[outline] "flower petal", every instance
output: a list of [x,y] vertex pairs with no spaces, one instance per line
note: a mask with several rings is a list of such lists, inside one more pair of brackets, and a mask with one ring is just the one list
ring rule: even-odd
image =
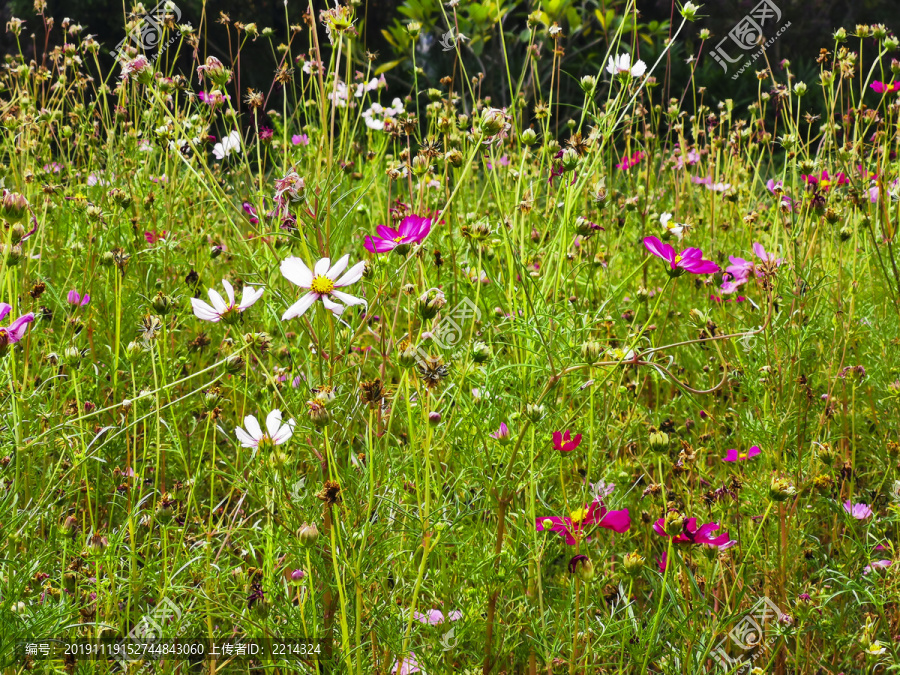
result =
[[325,276],[330,268],[330,259],[326,257],[321,259],[315,264],[314,271],[315,276]]
[[263,433],[259,423],[255,416],[250,415],[245,417],[244,421],[244,425],[248,433],[256,442],[263,438]]
[[227,279],[222,279],[222,283],[229,301],[227,307],[229,308],[233,307],[235,303],[235,299],[234,290],[232,285]]
[[190,299],[195,316],[199,319],[207,321],[216,322],[220,321],[221,315],[214,308],[202,300],[195,298]]
[[289,257],[281,262],[280,267],[281,274],[292,283],[302,288],[310,288],[313,277],[312,273],[301,258],[297,257]]
[[335,286],[340,287],[346,286],[355,283],[361,279],[367,263],[364,260],[359,262],[348,270],[342,277],[335,282]]
[[307,293],[296,302],[283,314],[282,319],[283,321],[302,316],[313,304],[320,296],[315,293]]
[[274,438],[281,426],[282,415],[280,410],[276,409],[270,412],[266,419],[266,427],[269,438]]
[[349,259],[349,254],[345,254],[329,269],[326,275],[331,280],[336,280],[341,273],[346,269]]
[[227,310],[229,306],[225,302],[221,295],[214,289],[211,288],[207,291],[212,305],[219,314],[223,313]]

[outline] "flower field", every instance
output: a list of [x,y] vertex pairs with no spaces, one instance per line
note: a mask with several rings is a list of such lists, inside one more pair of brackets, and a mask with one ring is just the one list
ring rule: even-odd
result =
[[[753,97],[717,100],[706,90],[697,59],[706,59],[721,38],[701,32],[688,81],[667,76],[674,46],[715,7],[676,5],[664,40],[644,36],[634,1],[612,3],[601,48],[586,33],[569,39],[550,9],[528,5],[519,32],[505,26],[498,5],[486,33],[466,38],[469,10],[454,1],[437,8],[446,73],[423,61],[419,44],[440,30],[401,17],[409,68],[364,49],[359,5],[311,8],[280,31],[161,2],[151,51],[125,39],[110,67],[107,51],[76,18],[52,17],[43,2],[5,26],[17,46],[0,71],[0,669],[7,673],[893,673],[900,666],[900,40],[884,25],[836,26],[832,42],[810,52],[816,77],[804,83],[790,66],[763,55],[741,74]],[[266,44],[265,87],[249,86],[241,49]],[[562,67],[563,54],[584,45],[599,52],[590,71]],[[488,79],[477,69],[486,34],[506,65]],[[146,8],[129,15],[121,35],[147,30]],[[215,22],[230,37],[226,45],[209,42],[205,30]],[[248,651],[209,652],[215,643],[241,643]]]

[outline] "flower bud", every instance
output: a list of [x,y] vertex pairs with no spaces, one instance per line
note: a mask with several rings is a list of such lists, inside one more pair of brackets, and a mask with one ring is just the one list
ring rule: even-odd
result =
[[581,348],[581,355],[583,360],[589,365],[597,362],[603,350],[602,346],[598,341],[592,340],[584,342]]
[[482,363],[486,362],[492,358],[493,354],[492,348],[484,342],[476,341],[472,347],[472,359],[477,363]]
[[445,160],[452,166],[458,168],[462,166],[464,159],[462,154],[459,150],[453,149],[445,153]]
[[28,203],[24,195],[14,192],[8,190],[4,190],[2,198],[0,201],[0,217],[10,223],[18,223],[25,219],[28,213]]
[[570,561],[568,566],[570,573],[577,574],[580,579],[587,583],[591,582],[595,576],[594,566],[588,557],[584,555],[575,555]]
[[521,135],[521,140],[525,145],[530,146],[534,144],[537,140],[537,134],[534,129],[528,128],[523,131]]
[[313,524],[305,524],[300,530],[298,534],[301,545],[308,548],[313,546],[316,542],[319,536],[319,532],[314,522]]
[[773,501],[782,502],[797,494],[796,489],[788,479],[781,477],[773,479],[770,485],[769,492],[770,497]]
[[671,511],[666,514],[664,521],[663,529],[666,534],[673,537],[682,534],[684,530],[684,523],[685,519],[683,515],[676,511]]
[[164,316],[168,314],[174,304],[174,301],[172,297],[159,291],[151,302],[151,305],[157,313]]
[[668,448],[670,439],[667,433],[661,431],[657,431],[649,435],[649,447],[651,451],[661,453],[665,452]]
[[538,422],[543,417],[545,410],[544,405],[539,404],[530,403],[526,405],[524,413],[527,419],[533,422]]
[[429,424],[432,426],[437,426],[441,421],[441,413],[436,411],[431,411],[428,415]]
[[432,319],[446,304],[446,299],[444,293],[440,290],[436,288],[431,288],[422,295],[418,300],[418,307],[421,317],[426,320]]
[[643,568],[645,559],[636,552],[632,552],[625,555],[623,560],[623,564],[626,575],[631,576],[637,576]]
[[572,148],[566,148],[563,153],[560,163],[564,171],[571,171],[577,168],[580,160],[576,151]]
[[417,348],[407,339],[403,339],[398,346],[398,354],[397,359],[400,366],[406,368],[413,367],[417,362],[419,358]]

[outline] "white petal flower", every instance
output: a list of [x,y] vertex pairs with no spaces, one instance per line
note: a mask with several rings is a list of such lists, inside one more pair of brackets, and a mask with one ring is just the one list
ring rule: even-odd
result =
[[270,412],[266,419],[266,432],[263,431],[257,419],[251,415],[244,418],[244,428],[239,427],[235,428],[235,433],[243,448],[255,448],[284,444],[292,435],[295,424],[293,418],[282,424],[282,412],[276,409]]
[[240,153],[241,149],[241,138],[240,134],[237,130],[233,130],[229,135],[223,138],[222,141],[215,144],[213,149],[213,153],[217,160],[221,160],[225,157],[229,156],[232,152],[236,152]]
[[[283,313],[282,321],[302,316],[317,300],[321,300],[324,307],[339,317],[348,306],[366,304],[365,300],[337,290],[357,282],[361,279],[366,265],[365,261],[361,261],[347,271],[349,255],[345,255],[332,265],[329,258],[322,258],[315,264],[312,272],[301,258],[290,257],[281,262],[280,268],[283,276],[296,285],[309,291]],[[339,300],[342,304],[334,301]]]
[[646,64],[640,59],[632,65],[630,54],[622,53],[614,57],[610,57],[606,69],[609,74],[615,76],[631,75],[633,77],[638,78],[644,75],[646,71]]
[[215,289],[209,289],[208,293],[211,304],[205,302],[196,298],[191,298],[191,303],[196,317],[202,320],[217,322],[224,319],[226,323],[232,323],[238,319],[239,315],[254,304],[262,296],[264,289],[245,285],[240,304],[236,304],[233,286],[223,278],[222,283],[228,299],[227,303]]

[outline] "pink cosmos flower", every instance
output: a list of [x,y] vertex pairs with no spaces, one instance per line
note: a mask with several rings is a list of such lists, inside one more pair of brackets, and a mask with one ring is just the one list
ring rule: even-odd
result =
[[574,511],[567,518],[552,517],[536,518],[536,531],[550,531],[555,532],[564,537],[568,545],[574,545],[580,540],[590,541],[589,537],[584,536],[586,526],[595,525],[621,533],[629,530],[631,522],[628,509],[613,511],[608,510],[600,500],[596,500],[588,506]]
[[694,184],[703,184],[708,190],[716,192],[723,192],[731,187],[731,183],[718,182],[714,182],[711,176],[702,177],[694,176],[691,179]]
[[[366,304],[365,300],[352,296],[337,289],[356,283],[362,278],[367,262],[361,261],[345,272],[350,255],[345,255],[332,266],[329,258],[321,258],[315,265],[312,271],[307,267],[303,260],[297,257],[289,257],[282,261],[280,268],[282,275],[296,285],[309,291],[290,307],[282,316],[282,321],[302,316],[317,300],[321,300],[324,307],[339,317],[348,306]],[[335,302],[332,298],[342,301],[344,305]]]
[[685,520],[682,533],[671,537],[665,533],[664,526],[665,518],[661,518],[653,524],[654,531],[661,536],[671,538],[676,543],[696,544],[710,546],[724,551],[738,543],[730,538],[727,531],[717,536],[712,536],[712,533],[720,529],[720,525],[715,522],[704,524],[698,527],[696,517]]
[[563,432],[557,431],[552,434],[554,448],[561,452],[570,452],[578,447],[582,440],[582,434],[577,434],[573,439],[570,430]]
[[73,289],[68,292],[67,297],[68,303],[73,305],[82,307],[87,305],[90,301],[90,297],[87,293],[83,297],[75,290]]
[[[16,343],[22,339],[27,328],[27,324],[31,323],[34,319],[34,313],[29,313],[18,318],[7,327],[0,327],[0,350],[4,349],[10,344]],[[13,309],[8,303],[0,303],[0,321],[6,318]]]
[[422,624],[437,625],[441,624],[445,621],[456,621],[463,617],[461,610],[454,610],[450,612],[445,616],[439,609],[432,609],[424,614],[417,612],[419,611],[414,612],[414,618]]
[[302,145],[307,146],[309,143],[308,135],[304,134],[296,135],[296,134],[292,136],[292,145]]
[[407,658],[397,661],[392,671],[391,670],[392,675],[411,675],[414,673],[418,673],[423,672],[420,668],[415,655],[414,652],[411,652]]
[[675,157],[675,168],[680,170],[684,168],[685,165],[696,165],[700,160],[700,155],[698,151],[694,149],[690,149],[683,157],[679,148],[676,148],[674,153]]
[[888,83],[876,80],[870,84],[870,88],[876,92],[881,94],[888,93],[892,93],[900,90],[900,81]]
[[215,289],[208,289],[208,293],[212,306],[197,298],[190,298],[195,316],[203,321],[218,322],[223,319],[227,323],[232,323],[238,319],[239,315],[255,303],[262,296],[264,289],[246,285],[244,287],[240,304],[236,304],[233,286],[224,278],[221,283],[225,289],[228,300],[227,304]]
[[[758,278],[764,277],[765,273],[753,262],[734,256],[728,256],[733,265],[728,266],[723,277],[723,284],[720,290],[726,294],[732,293],[740,286],[747,282],[753,273]],[[766,252],[762,245],[758,243],[753,243],[754,254],[764,263],[768,263],[777,267],[784,261]]]
[[727,449],[726,456],[721,460],[727,462],[734,462],[745,461],[761,454],[761,449],[757,446],[753,446],[746,452],[740,453],[735,449]]
[[853,504],[848,500],[843,505],[845,511],[853,518],[859,520],[865,520],[873,516],[873,512],[869,505],[862,503],[857,503]]
[[703,252],[698,248],[689,247],[676,255],[672,246],[664,243],[656,237],[647,237],[642,241],[650,253],[670,263],[669,276],[676,277],[687,271],[693,274],[711,274],[720,271],[719,266],[713,262],[702,258]]
[[873,571],[881,570],[891,566],[893,561],[885,559],[881,560],[872,562],[864,568],[863,573],[865,575],[867,575]]
[[658,559],[658,567],[660,574],[664,574],[666,570],[668,560],[667,557],[667,552],[663,552],[661,556]]
[[168,235],[168,231],[158,231],[155,230],[151,231],[145,231],[144,236],[147,243],[152,245],[161,240],[166,239]]
[[510,431],[505,423],[501,423],[498,431],[495,432],[489,435],[495,439],[499,442],[504,445],[509,443],[510,439]]
[[373,253],[384,253],[392,251],[399,253],[406,253],[412,244],[417,244],[424,240],[430,232],[432,222],[430,218],[416,215],[410,215],[403,219],[397,230],[380,224],[376,229],[378,237],[366,236],[364,243],[365,248]]
[[272,128],[266,127],[259,128],[258,137],[260,141],[269,141],[273,136],[274,132]]

